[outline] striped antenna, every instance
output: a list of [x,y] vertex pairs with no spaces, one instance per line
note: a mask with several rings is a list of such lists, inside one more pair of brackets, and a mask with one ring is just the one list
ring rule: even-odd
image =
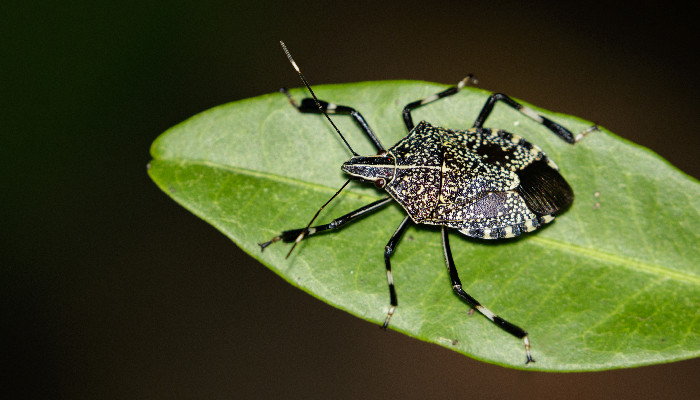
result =
[[283,41],[279,41],[288,59],[309,91],[313,98],[316,104],[319,109],[328,120],[341,138],[345,144],[354,156],[359,156],[359,154],[355,152],[344,137],[340,131],[325,111],[320,104],[318,99],[296,63],[292,57],[286,46]]

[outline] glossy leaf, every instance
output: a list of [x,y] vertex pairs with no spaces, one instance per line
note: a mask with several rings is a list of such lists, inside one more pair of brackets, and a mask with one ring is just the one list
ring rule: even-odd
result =
[[[529,331],[536,363],[525,366],[522,342],[497,328],[454,295],[444,266],[439,227],[411,226],[391,259],[400,303],[389,328],[446,347],[478,359],[516,368],[556,371],[611,369],[673,361],[697,356],[700,350],[700,214],[700,185],[655,154],[603,130],[591,134],[575,146],[564,143],[540,125],[501,104],[485,125],[512,131],[539,145],[557,164],[576,193],[574,205],[547,227],[513,240],[492,242],[467,238],[457,232],[451,233],[453,254],[466,291],[501,316]],[[305,226],[313,214],[346,180],[339,167],[350,154],[323,116],[298,113],[282,94],[275,93],[220,106],[199,114],[165,132],[153,143],[149,175],[169,196],[231,238],[240,247],[294,285],[332,305],[379,325],[386,315],[389,301],[382,249],[405,214],[396,203],[340,230],[303,241],[286,260],[290,245],[276,242],[262,253],[258,244],[286,230]],[[318,97],[340,104],[352,105],[362,112],[386,148],[406,134],[400,113],[405,104],[441,90],[446,86],[423,82],[390,81],[316,87]],[[447,128],[465,129],[471,126],[489,93],[469,87],[457,95],[415,110],[413,116]],[[321,224],[385,196],[385,192],[354,182],[316,220]],[[375,154],[374,148],[348,116],[334,116],[334,120],[359,154]],[[577,118],[538,110],[576,133],[592,124]],[[298,99],[307,95],[299,88],[291,93]]]

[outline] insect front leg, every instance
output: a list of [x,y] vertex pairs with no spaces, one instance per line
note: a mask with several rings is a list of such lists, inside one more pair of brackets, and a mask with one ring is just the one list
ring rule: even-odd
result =
[[281,240],[288,243],[299,241],[303,239],[320,233],[327,230],[337,229],[351,222],[356,220],[369,213],[373,212],[391,202],[393,199],[390,197],[371,203],[356,210],[340,217],[327,224],[306,228],[293,229],[285,231],[267,242],[259,243],[262,251],[271,244]]
[[433,102],[439,99],[453,95],[457,93],[465,86],[470,83],[478,83],[478,80],[474,76],[470,74],[462,80],[455,86],[423,99],[412,102],[405,106],[403,110],[403,116],[404,122],[409,132],[414,128],[414,125],[411,114],[411,110]]
[[396,293],[391,270],[390,258],[393,253],[395,247],[405,230],[409,226],[410,217],[406,216],[390,239],[385,248],[384,255],[386,267],[387,279],[389,287],[390,297],[390,307],[385,320],[382,326],[385,330],[388,327],[389,321],[398,305]]
[[501,101],[533,120],[543,125],[559,137],[566,141],[567,143],[574,144],[583,138],[586,134],[598,129],[596,124],[575,136],[572,132],[562,126],[539,114],[530,108],[522,105],[504,94],[500,93],[493,93],[487,100],[476,120],[473,125],[474,128],[481,128],[486,120],[493,110],[496,102]]
[[496,315],[488,309],[480,304],[477,300],[464,291],[453,260],[449,243],[447,227],[442,226],[443,249],[448,271],[451,279],[454,292],[469,304],[499,327],[510,334],[523,340],[526,351],[526,364],[534,361],[531,355],[530,349],[530,345],[527,332],[515,325]]
[[321,100],[318,100],[318,106],[313,98],[303,98],[301,104],[296,102],[286,88],[281,88],[280,92],[286,95],[291,105],[295,107],[299,112],[306,113],[315,113],[320,114],[324,112],[328,114],[339,114],[352,116],[355,121],[372,142],[379,152],[386,151],[375,135],[363,116],[358,111],[351,107],[347,106],[339,105]]

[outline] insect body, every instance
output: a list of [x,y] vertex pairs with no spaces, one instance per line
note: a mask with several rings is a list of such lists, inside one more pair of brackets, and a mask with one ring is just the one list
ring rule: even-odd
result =
[[[463,290],[451,253],[447,228],[453,228],[467,236],[484,239],[510,238],[533,230],[553,220],[555,215],[565,210],[573,202],[573,191],[558,171],[558,167],[539,148],[516,135],[500,130],[483,128],[483,124],[497,102],[501,101],[544,126],[572,145],[597,126],[592,127],[575,137],[570,131],[502,94],[491,94],[470,130],[450,130],[422,121],[414,126],[410,110],[459,92],[473,77],[469,76],[455,86],[427,98],[410,103],[403,109],[403,118],[409,134],[386,151],[362,115],[355,109],[318,100],[282,42],[286,55],[313,96],[297,104],[286,90],[282,89],[294,107],[304,113],[321,113],[326,116],[354,156],[342,165],[342,170],[354,179],[372,182],[379,188],[386,190],[390,196],[372,203],[323,225],[310,227],[324,205],[305,228],[289,230],[260,245],[262,249],[279,240],[296,244],[304,239],[330,229],[337,229],[394,201],[398,202],[408,213],[385,246],[384,255],[390,295],[390,305],[383,327],[387,327],[398,303],[392,276],[390,258],[400,238],[411,223],[441,226],[444,255],[454,292],[483,315],[507,332],[523,340],[526,351],[526,363],[533,362],[528,335],[523,329],[496,315]],[[327,114],[346,114],[352,116],[378,150],[378,155],[360,156],[350,146]],[[348,181],[326,204],[342,191]]]
[[534,230],[542,224],[550,221],[553,215],[569,206],[573,200],[573,191],[558,172],[557,166],[537,147],[519,137],[504,131],[480,128],[463,131],[448,130],[421,121],[408,135],[382,155],[352,158],[341,167],[346,173],[364,180],[378,182],[405,209],[413,222],[445,226],[456,229],[468,236],[486,239],[510,238]]

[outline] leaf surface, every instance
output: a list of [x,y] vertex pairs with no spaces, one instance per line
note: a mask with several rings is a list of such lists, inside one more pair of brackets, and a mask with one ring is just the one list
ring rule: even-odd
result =
[[[439,227],[410,226],[391,259],[399,305],[389,328],[460,352],[474,358],[516,368],[553,371],[600,370],[668,362],[697,356],[700,351],[700,239],[700,185],[652,152],[603,130],[591,134],[573,147],[539,125],[504,105],[497,106],[485,126],[514,132],[539,146],[555,161],[577,196],[572,207],[547,227],[513,240],[482,241],[451,232],[452,251],[465,290],[494,312],[528,331],[536,363],[525,366],[521,341],[504,332],[477,313],[469,315],[469,307],[453,294],[444,264]],[[290,244],[275,243],[262,253],[258,244],[292,228],[301,228],[346,180],[339,167],[351,155],[323,116],[298,113],[282,94],[276,93],[214,107],[166,131],[153,144],[149,175],[167,195],[232,239],[237,245],[294,285],[328,303],[379,325],[387,313],[389,300],[382,249],[406,213],[395,203],[342,229],[305,240],[285,260]],[[411,81],[384,81],[315,87],[319,98],[359,109],[387,149],[407,133],[400,115],[404,105],[445,89],[444,85]],[[414,121],[425,120],[445,128],[466,129],[472,125],[489,92],[467,87],[459,94],[413,111]],[[324,223],[387,195],[371,186],[354,182],[320,214],[317,223]],[[332,116],[358,154],[373,154],[377,152],[349,116]],[[592,125],[578,118],[536,109],[576,133]],[[299,100],[307,94],[298,88],[291,93]]]

